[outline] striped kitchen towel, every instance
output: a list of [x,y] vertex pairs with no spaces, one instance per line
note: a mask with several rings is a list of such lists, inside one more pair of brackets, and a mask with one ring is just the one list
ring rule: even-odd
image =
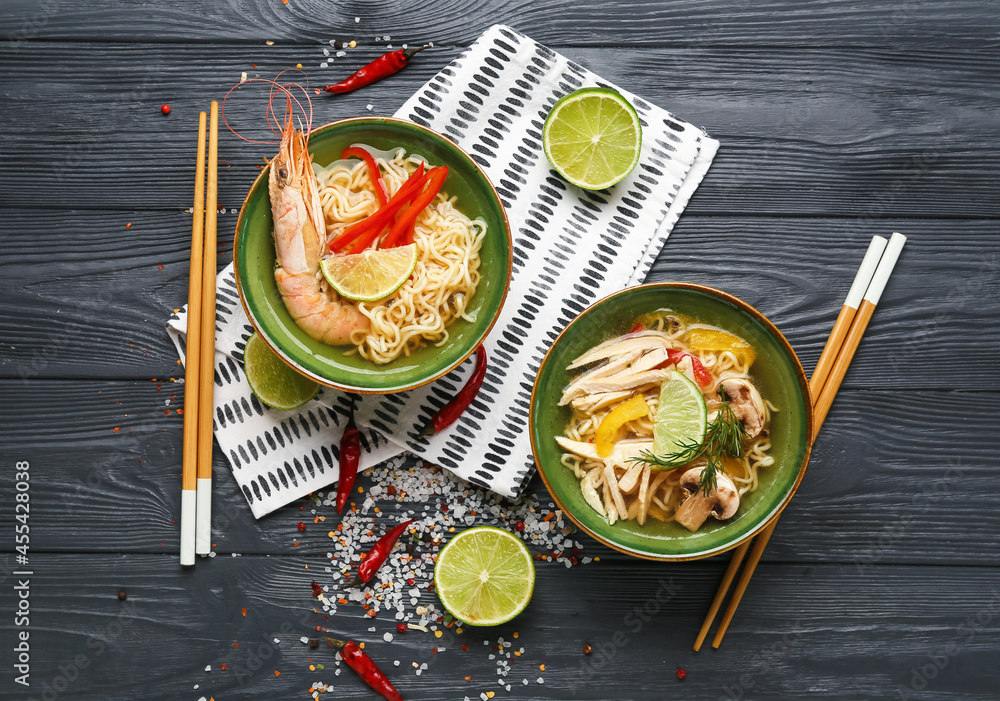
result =
[[[467,151],[480,164],[495,185],[507,211],[514,243],[514,268],[506,304],[485,344],[490,365],[479,395],[462,417],[441,434],[427,439],[416,438],[417,429],[462,386],[474,363],[471,359],[444,378],[410,393],[357,397],[357,420],[366,430],[366,466],[405,450],[450,470],[457,475],[506,496],[517,495],[534,469],[526,423],[531,386],[545,351],[561,329],[590,304],[608,294],[643,281],[680,214],[709,167],[719,144],[702,130],[620,88],[507,26],[495,25],[411,97],[396,114],[444,133]],[[296,412],[274,412],[261,407],[250,393],[238,363],[243,344],[252,331],[236,297],[230,268],[219,275],[220,302],[228,302],[226,313],[220,310],[216,386],[216,435],[257,517],[336,480],[336,448],[352,396],[327,389],[308,406]],[[627,178],[609,190],[591,193],[567,184],[549,165],[542,150],[541,131],[546,115],[558,99],[576,89],[593,85],[618,89],[636,109],[643,124],[643,147],[638,166]],[[169,323],[180,352],[183,320],[179,315]]]

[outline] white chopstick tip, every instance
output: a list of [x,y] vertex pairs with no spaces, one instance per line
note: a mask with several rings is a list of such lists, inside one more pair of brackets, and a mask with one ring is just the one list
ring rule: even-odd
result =
[[195,562],[196,516],[197,491],[185,489],[182,493],[181,508],[181,520],[180,565],[185,566],[192,566]]
[[897,261],[906,239],[901,233],[894,232],[883,253],[867,291],[863,298],[873,305],[877,305]]
[[871,282],[888,242],[884,237],[875,235],[872,239],[846,298],[844,304],[856,310],[860,305]]
[[195,544],[195,552],[199,555],[209,555],[211,551],[211,514],[212,480],[208,478],[198,478],[197,483],[197,491],[192,493],[197,495],[196,519],[197,523],[196,531],[194,540]]

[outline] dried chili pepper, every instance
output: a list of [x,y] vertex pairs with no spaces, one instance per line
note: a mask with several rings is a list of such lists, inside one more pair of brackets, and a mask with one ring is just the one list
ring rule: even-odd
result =
[[354,158],[358,158],[362,160],[366,163],[373,185],[378,203],[380,209],[386,206],[388,199],[387,190],[379,169],[372,155],[364,148],[352,146],[344,150],[341,155],[341,159]]
[[396,543],[412,520],[412,518],[396,526],[378,540],[368,552],[358,569],[357,577],[347,586],[356,586],[360,584],[369,582],[374,576],[388,557]]
[[338,487],[336,502],[337,513],[341,513],[353,489],[359,465],[361,452],[360,437],[354,418],[353,409],[340,442],[339,472]]
[[487,366],[487,358],[485,349],[481,344],[477,350],[475,368],[466,384],[458,393],[454,399],[439,410],[425,425],[417,435],[421,437],[437,434],[458,419],[476,397],[484,379]]
[[363,67],[341,82],[323,87],[324,91],[332,93],[347,93],[370,84],[397,72],[407,65],[412,56],[430,46],[426,46],[398,50],[382,55]]
[[354,641],[346,641],[327,637],[323,639],[336,647],[345,663],[350,667],[374,690],[389,701],[403,701],[401,696],[386,676],[369,656]]

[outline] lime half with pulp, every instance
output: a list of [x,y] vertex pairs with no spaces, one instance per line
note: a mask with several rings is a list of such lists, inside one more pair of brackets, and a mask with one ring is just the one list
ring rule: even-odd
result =
[[460,533],[451,539],[439,554],[434,573],[435,588],[442,603],[455,618],[473,626],[491,626],[510,621],[526,607],[532,596],[535,574],[532,556],[520,538],[504,530],[492,527],[476,527]]
[[543,130],[543,143],[546,156],[554,168],[570,182],[585,189],[598,190],[610,187],[627,176],[638,162],[641,146],[641,125],[636,111],[620,93],[606,88],[584,88],[565,96],[554,105],[547,118]]
[[316,396],[320,387],[318,383],[296,372],[277,356],[258,335],[254,334],[247,342],[244,352],[244,371],[253,394],[264,404],[275,409],[289,410],[301,407]]
[[[692,446],[700,446],[704,439],[707,427],[707,410],[704,397],[697,385],[680,372],[672,370],[661,386],[654,426],[654,451],[657,456],[663,457],[691,452]],[[679,458],[677,464],[684,464],[687,460]]]
[[330,257],[321,261],[321,269],[327,281],[341,296],[357,301],[378,301],[390,295],[403,285],[413,272],[417,261],[417,253],[415,243],[403,246],[381,250],[366,250],[357,254]]

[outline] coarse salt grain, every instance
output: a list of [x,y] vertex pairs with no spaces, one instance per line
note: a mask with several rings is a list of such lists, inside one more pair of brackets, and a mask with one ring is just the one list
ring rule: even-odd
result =
[[391,642],[393,639],[393,635],[387,632],[383,635],[383,639],[387,642]]

